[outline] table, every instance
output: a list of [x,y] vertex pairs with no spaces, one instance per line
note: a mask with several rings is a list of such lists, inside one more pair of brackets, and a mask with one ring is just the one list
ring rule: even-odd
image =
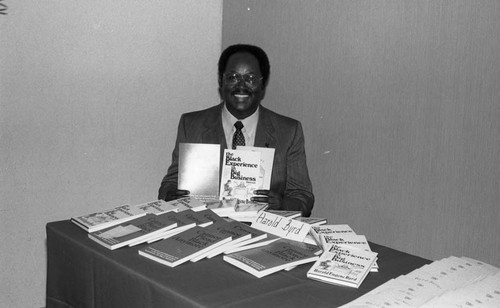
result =
[[369,273],[359,289],[332,285],[315,281],[306,277],[306,273],[312,264],[302,265],[288,272],[283,271],[261,278],[257,278],[227,263],[219,256],[194,263],[190,262],[171,268],[141,256],[136,252],[141,246],[121,248],[113,251],[101,246],[88,238],[87,233],[68,220],[47,223],[47,278],[46,301],[47,308],[58,307],[231,307],[335,307],[349,302],[390,279],[409,272],[431,262],[425,259],[370,242],[372,250],[378,253],[379,272]]

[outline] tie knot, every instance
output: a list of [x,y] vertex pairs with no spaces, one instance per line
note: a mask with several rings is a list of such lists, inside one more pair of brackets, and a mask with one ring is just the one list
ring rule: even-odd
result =
[[236,121],[234,125],[237,130],[241,130],[243,127],[243,123],[240,121]]

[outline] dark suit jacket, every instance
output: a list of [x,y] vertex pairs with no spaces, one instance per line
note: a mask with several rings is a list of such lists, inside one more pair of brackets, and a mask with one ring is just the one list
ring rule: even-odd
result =
[[[286,201],[300,202],[303,215],[309,216],[314,203],[314,197],[306,163],[306,157],[302,127],[299,121],[280,115],[260,105],[259,121],[257,127],[254,146],[275,148],[275,154],[270,189],[281,194],[283,198],[284,209],[289,209]],[[172,162],[166,175],[163,179],[159,191],[159,199],[165,199],[166,192],[177,189],[179,151],[179,143],[202,143],[221,144],[221,160],[227,146],[221,119],[223,103],[204,110],[183,114],[179,123],[176,144],[172,154]]]

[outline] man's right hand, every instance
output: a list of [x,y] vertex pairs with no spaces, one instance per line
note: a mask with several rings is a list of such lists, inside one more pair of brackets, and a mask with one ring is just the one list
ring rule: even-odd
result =
[[170,201],[178,199],[186,196],[190,194],[190,191],[186,190],[176,190],[172,191],[167,191],[165,198],[165,201]]

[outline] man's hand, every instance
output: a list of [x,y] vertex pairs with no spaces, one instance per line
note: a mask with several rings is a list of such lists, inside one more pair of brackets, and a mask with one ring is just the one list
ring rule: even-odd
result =
[[178,199],[186,196],[190,194],[191,193],[187,190],[176,190],[172,191],[167,191],[165,198],[165,201],[170,201]]
[[268,203],[269,209],[278,210],[282,209],[282,199],[281,195],[277,193],[270,190],[255,190],[254,193],[256,195],[260,195],[251,198],[252,201],[260,202],[264,202]]

